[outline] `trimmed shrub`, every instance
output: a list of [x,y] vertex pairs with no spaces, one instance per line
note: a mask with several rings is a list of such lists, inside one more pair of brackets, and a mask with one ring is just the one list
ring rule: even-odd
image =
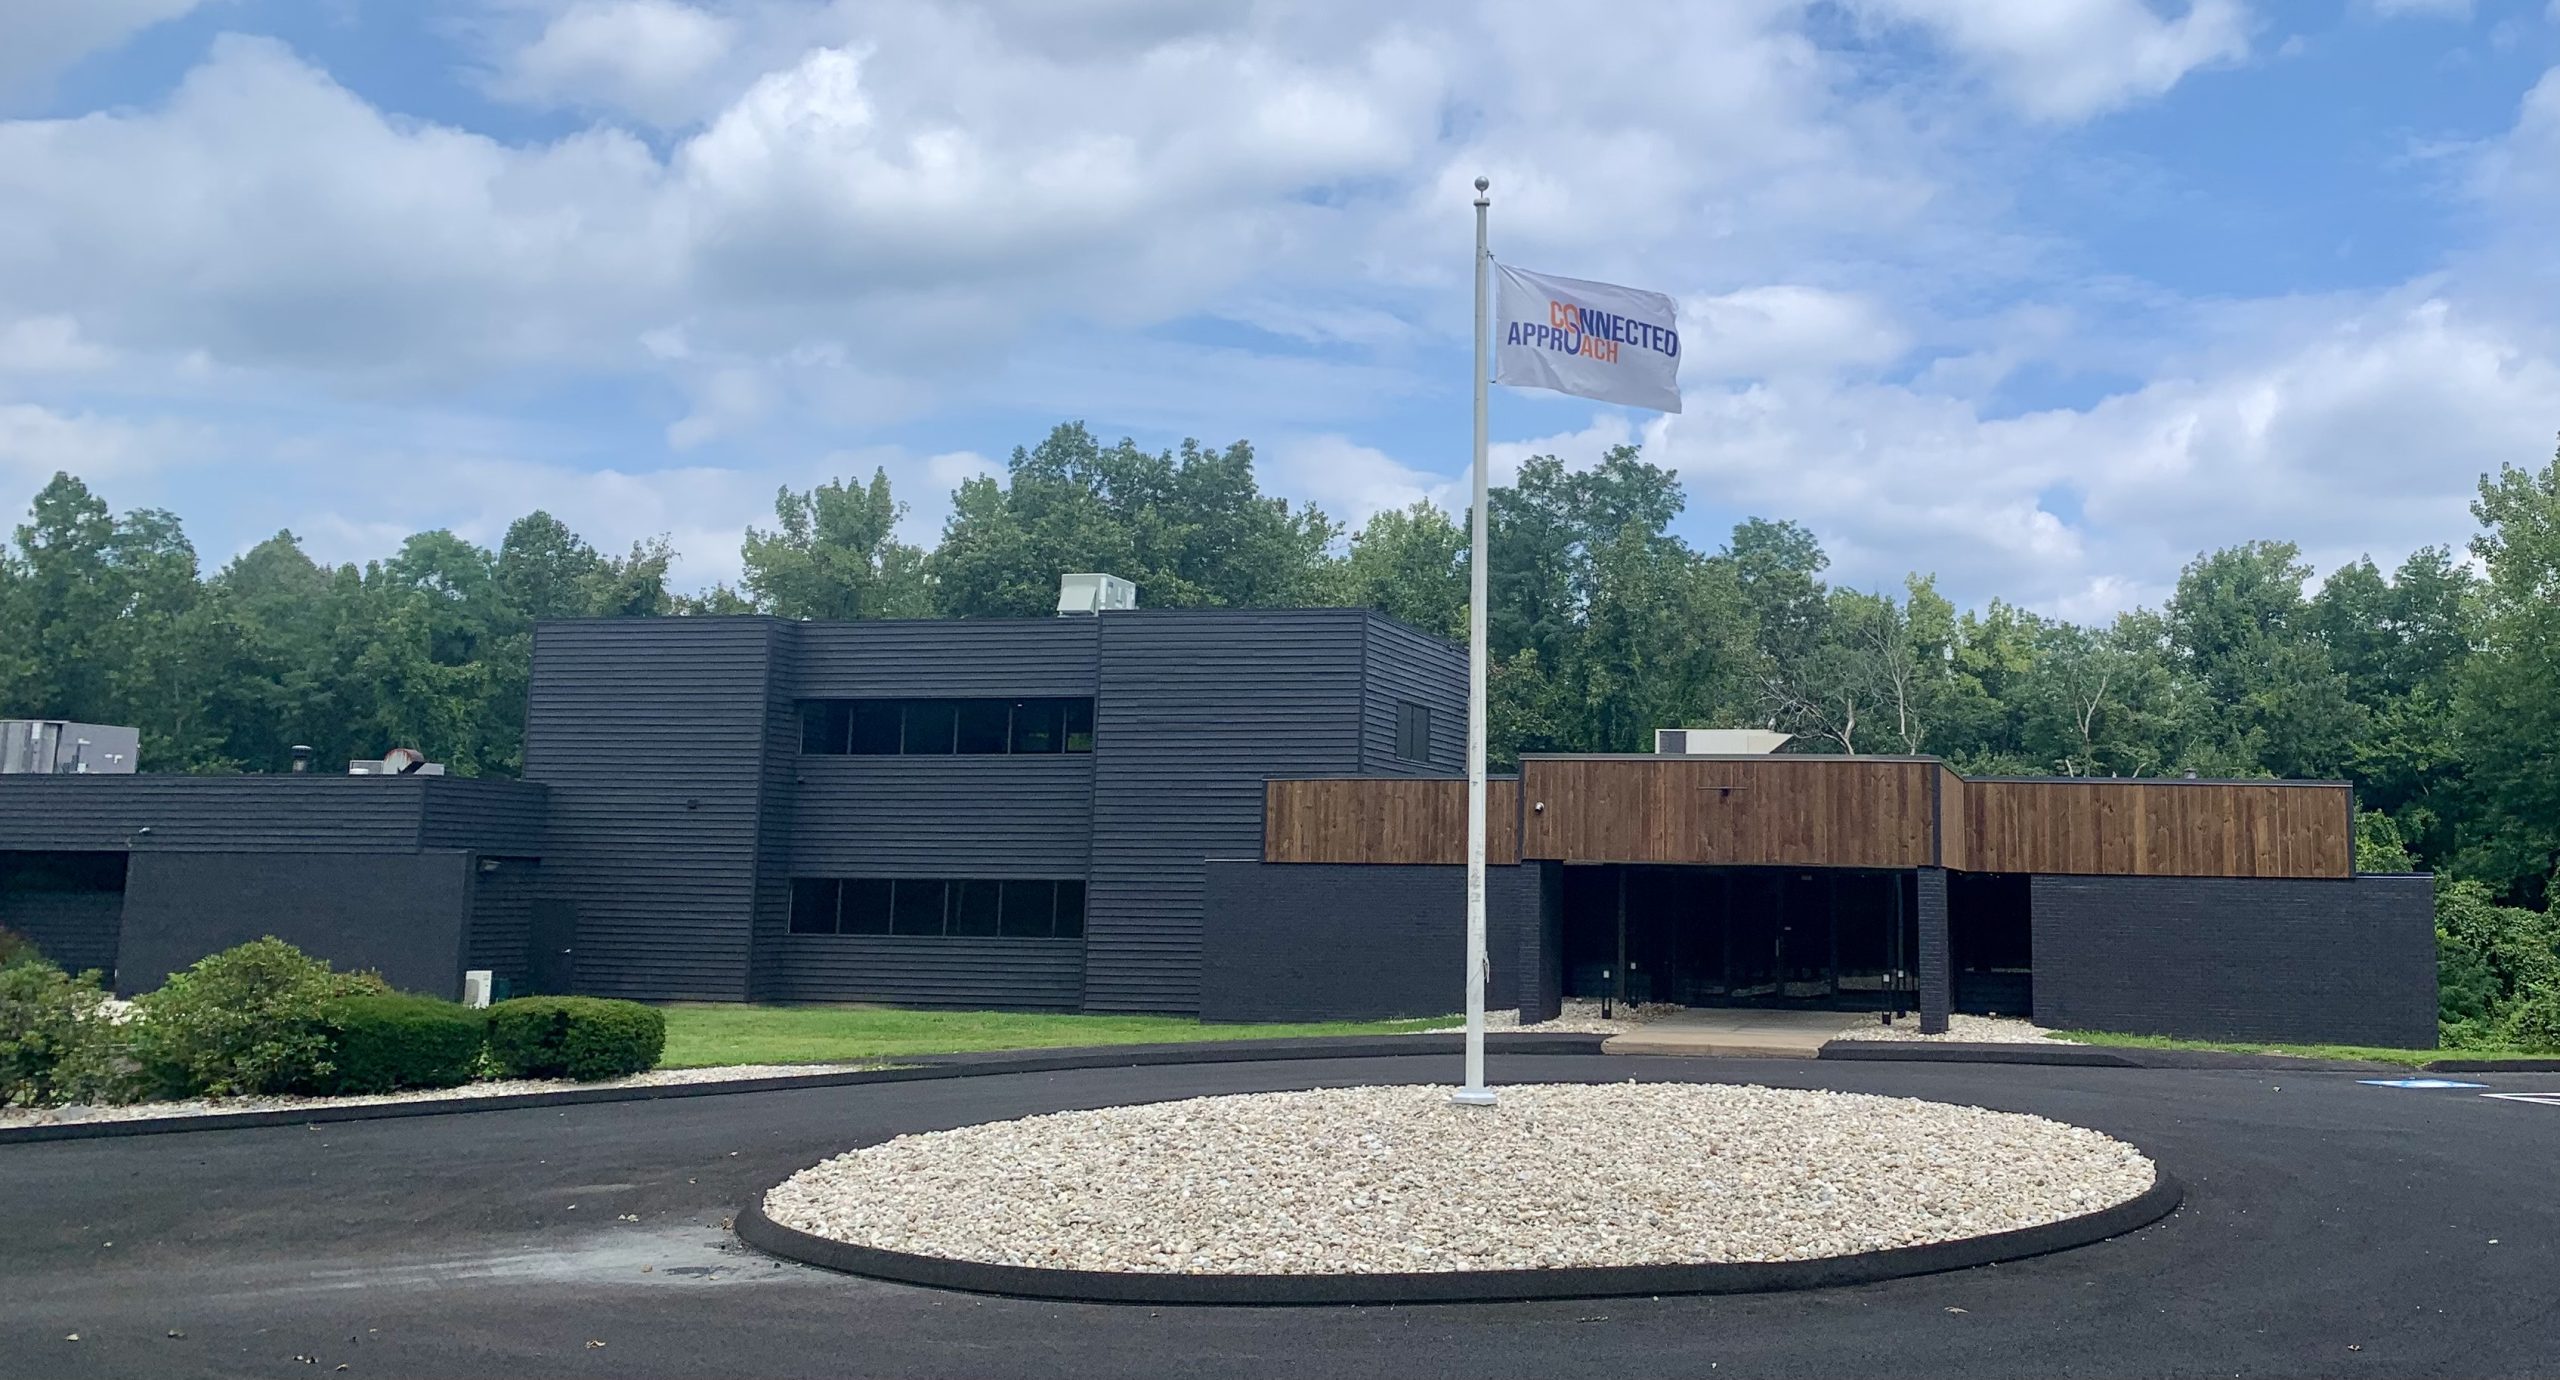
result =
[[491,1060],[503,1077],[562,1077],[592,1081],[644,1072],[654,1067],[664,1047],[665,1019],[661,1012],[635,1002],[581,997],[525,997],[498,1003],[488,1009],[488,1046]]
[[317,1022],[327,1038],[329,1072],[315,1080],[308,1091],[338,1094],[390,1092],[403,1089],[456,1087],[472,1080],[478,1069],[488,1023],[480,1010],[429,997],[397,993],[340,997],[320,1004]]
[[23,957],[0,965],[0,1105],[53,1105],[68,1101],[128,1101],[131,1093],[118,1028],[108,1015],[108,999],[95,972],[73,976],[41,958]]
[[337,998],[386,993],[389,988],[374,973],[343,973],[270,936],[211,956],[172,976],[162,988],[139,998],[132,1036],[134,1054],[154,1089],[165,1096],[223,1096],[282,1092],[322,1085],[334,1074],[331,1036],[321,1023],[321,1006]]

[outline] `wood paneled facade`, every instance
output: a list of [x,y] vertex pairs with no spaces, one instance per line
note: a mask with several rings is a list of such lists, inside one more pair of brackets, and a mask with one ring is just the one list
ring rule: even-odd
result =
[[1573,862],[1787,865],[1816,861],[1845,867],[1906,868],[1932,864],[1935,763],[1929,761],[1844,758],[1594,758],[1531,758],[1523,762],[1523,782],[1532,807],[1526,828],[1527,856]]
[[[1445,778],[1367,777],[1273,780],[1266,785],[1264,861],[1312,863],[1458,864],[1465,862],[1466,781]],[[1496,778],[1487,782],[1487,862],[1501,866],[1519,863],[1520,781]]]
[[[2352,798],[2344,783],[1965,779],[1936,759],[1778,755],[1763,757],[1528,757],[1519,779],[1491,782],[1489,860],[1901,869],[1936,866],[1962,871],[2072,875],[2315,878],[2352,876]],[[1272,780],[1266,787],[1264,860],[1270,863],[1462,863],[1465,783],[1447,778]]]
[[1948,810],[1948,836],[1965,840],[1967,868],[1987,872],[2092,875],[2297,878],[2344,877],[2352,874],[2353,845],[2350,789],[2327,783],[2078,780],[1983,780],[1963,782],[1960,807]]

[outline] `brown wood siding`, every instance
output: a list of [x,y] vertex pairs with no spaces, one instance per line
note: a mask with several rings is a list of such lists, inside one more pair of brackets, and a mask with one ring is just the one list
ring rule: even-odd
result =
[[1967,782],[1952,769],[1941,764],[1937,768],[1937,785],[1939,796],[1935,810],[1939,842],[1939,865],[1953,870],[1969,870],[1971,831],[1965,827],[1965,807]]
[[1954,812],[1947,816],[1950,841],[1962,832],[1968,868],[1984,872],[2209,877],[2344,877],[2352,874],[2352,842],[2348,825],[2348,788],[2341,784],[2256,782],[1988,781],[1964,782],[1961,831]]
[[[1456,864],[1465,862],[1466,781],[1441,778],[1327,778],[1267,781],[1263,860],[1274,863]],[[1519,783],[1514,779],[1488,781],[1488,863],[1509,866],[1518,862]]]
[[1904,868],[1932,865],[1934,762],[1777,756],[1767,759],[1532,759],[1523,765],[1530,810],[1524,851],[1528,857],[1563,861]]

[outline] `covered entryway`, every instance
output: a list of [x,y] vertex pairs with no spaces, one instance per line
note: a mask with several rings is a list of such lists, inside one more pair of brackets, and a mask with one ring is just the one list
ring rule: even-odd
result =
[[1602,864],[1563,868],[1564,993],[1569,996],[1700,1006],[1871,1010],[1908,1008],[1914,1001],[1918,948],[1916,873],[1896,870]]

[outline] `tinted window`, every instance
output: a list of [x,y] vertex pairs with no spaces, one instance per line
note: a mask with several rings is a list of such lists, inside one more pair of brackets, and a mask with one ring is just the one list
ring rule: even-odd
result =
[[1062,717],[1062,701],[1032,699],[1016,701],[1012,704],[1010,750],[1016,753],[1057,753],[1063,748]]
[[1431,761],[1431,715],[1428,707],[1412,701],[1401,701],[1397,707],[1397,728],[1396,755],[1399,759],[1416,762]]
[[1005,884],[989,880],[966,880],[952,883],[953,899],[951,933],[958,935],[993,936],[1000,932],[1001,897]]
[[1081,880],[899,879],[802,879],[793,879],[789,930],[795,934],[893,935],[911,937],[1080,938],[1084,928],[1085,885]]
[[1052,932],[1055,884],[1048,881],[1011,880],[1002,883],[1002,906],[1001,933],[1008,937],[1048,937]]
[[848,703],[851,709],[851,752],[860,755],[894,755],[900,751],[902,703],[895,701],[853,701]]
[[840,932],[848,934],[885,935],[892,930],[892,882],[884,879],[850,879],[843,882],[839,913]]
[[976,755],[999,754],[1008,751],[1008,726],[1010,705],[1006,701],[988,700],[954,701],[957,722],[956,751],[962,754]]
[[909,755],[947,754],[952,752],[957,716],[955,701],[918,700],[906,702],[904,708],[904,726],[901,751]]
[[840,701],[809,701],[802,703],[802,751],[806,753],[839,754],[846,751],[846,740],[851,717],[851,703]]
[[796,879],[792,884],[792,896],[788,927],[791,934],[836,933],[838,882],[822,879]]
[[899,935],[940,935],[944,930],[946,883],[940,880],[899,879],[894,885],[892,933]]
[[1090,698],[1028,698],[1022,699],[809,700],[800,702],[801,750],[809,754],[920,755],[1091,752],[1095,709]]

